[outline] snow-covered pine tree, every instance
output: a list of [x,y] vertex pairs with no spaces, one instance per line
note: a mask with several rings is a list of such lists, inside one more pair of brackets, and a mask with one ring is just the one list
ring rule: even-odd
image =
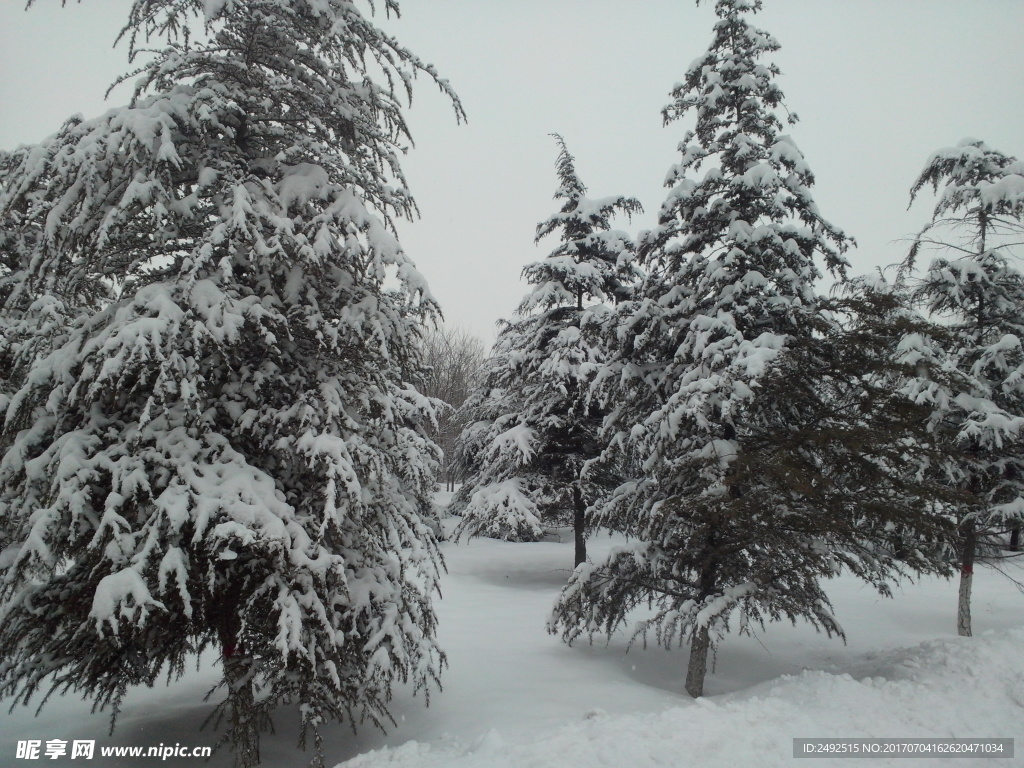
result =
[[351,0],[136,0],[124,31],[133,58],[144,40],[158,47],[140,71],[132,103],[91,120],[72,119],[53,138],[7,159],[0,202],[5,253],[12,249],[17,270],[5,292],[4,316],[37,325],[14,350],[19,373],[4,400],[4,448],[0,478],[0,695],[26,704],[40,689],[81,691],[115,713],[127,688],[181,673],[186,658],[212,645],[221,651],[227,735],[240,767],[259,762],[259,735],[273,706],[292,703],[302,712],[301,745],[311,731],[320,763],[320,727],[329,719],[385,724],[393,685],[405,681],[429,693],[443,664],[431,600],[442,561],[423,514],[430,508],[438,450],[424,435],[434,406],[412,386],[421,369],[416,340],[437,306],[387,224],[415,210],[396,157],[410,139],[400,106],[418,73],[435,81],[462,115],[457,97],[432,69],[386,34]]
[[[24,300],[17,306],[12,305],[0,313],[0,412],[5,408],[10,394],[14,387],[13,381],[16,352],[16,341],[20,335],[18,331],[19,320],[23,309]],[[22,254],[25,250],[13,225],[16,219],[12,214],[10,225],[0,222],[0,307],[4,307],[8,304],[7,300],[20,280],[24,267]],[[14,154],[0,150],[0,195],[5,187],[5,178],[15,163]],[[0,433],[0,447],[2,444],[2,433]]]
[[476,384],[457,414],[458,420],[465,424],[455,444],[454,461],[459,475],[463,481],[452,500],[448,511],[464,518],[456,532],[456,538],[466,531],[475,536],[485,536],[511,541],[537,541],[544,533],[543,514],[534,499],[538,494],[538,484],[527,485],[527,480],[519,473],[506,480],[499,479],[498,467],[521,467],[524,457],[533,455],[518,424],[525,405],[516,386],[508,387],[505,361],[511,350],[511,337],[506,324],[480,369]]
[[[915,239],[903,268],[909,275],[924,249],[939,249],[923,276],[913,281],[913,300],[936,320],[931,356],[942,357],[959,371],[967,385],[950,391],[929,381],[913,383],[916,398],[934,408],[933,419],[955,435],[956,446],[950,445],[946,459],[933,467],[952,487],[969,493],[969,498],[946,508],[954,510],[959,532],[957,550],[960,572],[957,628],[960,635],[971,635],[970,597],[974,566],[979,546],[1018,530],[1024,517],[1024,279],[1016,251],[1024,237],[1024,162],[1003,154],[980,141],[968,139],[932,154],[911,190],[911,202],[927,186],[940,193],[931,221]],[[910,337],[904,345],[908,353],[917,354],[918,340]]]
[[893,571],[935,567],[918,548],[908,552],[905,566],[897,559],[892,539],[914,540],[933,524],[914,495],[894,482],[902,453],[899,433],[875,429],[874,418],[885,411],[886,391],[856,369],[884,356],[861,351],[815,287],[823,266],[842,280],[849,238],[822,217],[811,195],[812,173],[777,114],[783,103],[776,66],[761,60],[780,47],[772,35],[749,24],[748,15],[761,9],[761,0],[718,0],[711,47],[691,65],[663,114],[666,124],[692,112],[697,122],[681,143],[682,160],[667,173],[668,194],[656,228],[639,236],[639,265],[647,274],[635,297],[619,305],[610,334],[616,341],[595,385],[610,410],[605,426],[610,449],[633,474],[595,513],[595,523],[624,532],[635,541],[612,552],[605,562],[578,568],[554,608],[549,627],[570,642],[582,635],[615,631],[638,604],[657,608],[653,618],[638,625],[634,637],[668,646],[690,640],[686,690],[694,696],[702,695],[709,651],[738,615],[740,632],[770,620],[803,618],[830,634],[842,634],[820,582],[845,567],[885,593]]
[[585,329],[613,303],[624,297],[638,275],[632,261],[632,240],[623,232],[611,229],[614,215],[640,212],[640,202],[624,196],[589,198],[562,137],[555,135],[559,149],[556,165],[559,186],[554,197],[563,203],[560,210],[537,226],[535,241],[560,232],[559,245],[543,260],[526,266],[523,273],[532,288],[517,309],[517,318],[505,325],[485,366],[480,388],[466,404],[468,426],[461,437],[460,456],[473,470],[455,502],[454,511],[463,515],[460,532],[517,540],[535,540],[543,534],[544,520],[572,522],[575,533],[575,562],[586,560],[586,509],[613,485],[614,474],[605,466],[586,469],[603,451],[598,435],[602,416],[588,396],[589,384],[602,360],[598,336]]

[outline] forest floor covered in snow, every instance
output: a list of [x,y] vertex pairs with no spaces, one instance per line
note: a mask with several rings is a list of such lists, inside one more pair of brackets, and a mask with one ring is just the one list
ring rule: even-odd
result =
[[[397,723],[384,735],[367,726],[354,735],[347,726],[332,727],[325,741],[327,764],[355,768],[615,768],[867,765],[908,765],[902,760],[793,760],[792,738],[1015,737],[1015,759],[916,759],[909,766],[1024,765],[1024,597],[1011,580],[987,566],[977,571],[973,604],[975,638],[955,636],[956,582],[932,579],[901,585],[893,599],[885,599],[850,578],[838,578],[826,587],[849,642],[824,637],[807,625],[774,624],[750,637],[729,636],[720,647],[702,699],[694,701],[682,693],[688,649],[628,648],[628,633],[598,643],[569,646],[544,631],[548,612],[572,567],[571,531],[564,531],[561,540],[519,545],[483,539],[443,545],[448,571],[442,580],[439,640],[448,655],[443,692],[433,694],[428,709],[422,699],[398,690],[392,708]],[[212,656],[171,686],[130,692],[113,735],[107,736],[108,717],[72,695],[50,701],[37,718],[24,706],[0,716],[0,766],[31,765],[14,757],[18,739],[96,739],[96,757],[81,764],[95,767],[145,765],[158,759],[100,757],[99,746],[213,745],[214,735],[198,729],[213,705],[201,701],[218,676]],[[283,711],[275,717],[276,734],[264,737],[262,763],[270,768],[301,768],[311,757],[296,750],[297,715]],[[169,758],[161,764],[231,766],[231,755],[224,749],[207,762],[196,758]],[[597,558],[616,542],[599,534],[589,546]],[[1009,566],[1016,580],[1024,580],[1024,567]]]

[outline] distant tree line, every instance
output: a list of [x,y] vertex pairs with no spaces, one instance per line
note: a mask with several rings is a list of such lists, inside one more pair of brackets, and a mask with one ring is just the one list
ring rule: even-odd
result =
[[[455,449],[468,477],[452,505],[465,532],[514,540],[537,540],[550,525],[575,525],[576,568],[552,613],[549,629],[569,641],[626,627],[637,605],[655,607],[654,617],[633,626],[634,639],[691,646],[686,691],[701,696],[709,652],[734,625],[742,634],[769,621],[805,619],[830,635],[844,635],[823,587],[828,578],[847,571],[885,595],[905,575],[960,572],[958,633],[971,635],[970,596],[974,563],[982,552],[1017,551],[1024,512],[1024,281],[1015,252],[1024,234],[1024,164],[972,139],[934,154],[911,189],[911,200],[928,186],[940,194],[931,222],[918,236],[894,276],[852,277],[846,253],[854,241],[821,214],[812,196],[813,173],[784,126],[797,118],[786,110],[775,65],[764,59],[780,47],[771,35],[749,23],[761,0],[717,0],[713,41],[672,92],[663,122],[693,119],[680,144],[681,160],[670,168],[656,227],[634,238],[611,229],[613,215],[638,211],[639,204],[627,197],[589,198],[561,137],[556,165],[562,209],[538,227],[538,238],[560,231],[562,240],[548,258],[523,270],[532,289],[497,340],[477,389],[462,408],[467,425]],[[597,526],[627,535],[629,542],[598,563],[586,559],[585,532]],[[826,272],[836,285],[828,296],[817,288]],[[937,256],[921,270],[921,254],[930,248]]]

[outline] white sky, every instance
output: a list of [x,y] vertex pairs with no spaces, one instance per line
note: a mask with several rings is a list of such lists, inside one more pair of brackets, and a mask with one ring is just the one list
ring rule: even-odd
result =
[[[423,218],[399,229],[403,246],[424,273],[449,320],[492,342],[495,320],[510,316],[527,288],[518,275],[525,264],[544,257],[556,243],[532,244],[535,225],[554,211],[556,144],[547,134],[561,132],[593,197],[625,193],[640,198],[647,214],[619,226],[632,233],[652,225],[665,193],[661,185],[686,127],[681,122],[662,128],[660,111],[690,62],[707,49],[714,20],[712,0],[697,5],[687,0],[402,0],[403,19],[384,25],[421,58],[435,64],[460,95],[469,117],[468,125],[456,126],[450,108],[428,81],[422,81],[408,115],[417,144],[404,165]],[[907,211],[909,188],[931,152],[970,135],[1019,158],[1024,152],[1024,3],[1019,0],[765,0],[766,9],[754,19],[783,45],[776,57],[788,106],[802,118],[790,131],[816,175],[815,197],[824,216],[856,238],[860,246],[849,254],[856,274],[900,259],[906,246],[897,241],[917,231],[928,220],[932,199],[924,198]],[[129,7],[129,0],[91,0],[61,9],[59,0],[40,0],[26,13],[20,0],[0,3],[0,148],[42,140],[76,111],[90,117],[128,100],[125,86],[103,103],[105,89],[127,66],[124,47],[110,48]]]

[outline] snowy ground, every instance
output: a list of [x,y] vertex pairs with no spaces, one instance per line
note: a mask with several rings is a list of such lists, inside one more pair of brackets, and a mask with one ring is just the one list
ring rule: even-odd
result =
[[[571,536],[561,541],[514,545],[485,539],[444,547],[448,568],[439,605],[441,642],[449,657],[443,692],[432,697],[430,707],[400,691],[392,707],[398,724],[386,735],[367,729],[354,736],[345,726],[334,729],[327,739],[328,766],[341,761],[345,768],[532,768],[766,766],[889,765],[889,761],[793,760],[793,737],[1015,737],[1018,756],[1014,759],[890,761],[898,766],[1024,765],[1024,597],[1008,579],[982,568],[975,578],[974,639],[954,636],[955,583],[935,580],[904,586],[895,599],[886,601],[852,580],[838,579],[828,589],[848,636],[848,646],[817,634],[808,626],[773,625],[755,638],[729,637],[718,652],[716,670],[708,678],[705,698],[696,702],[681,694],[687,651],[634,648],[626,654],[626,637],[604,645],[568,647],[543,631],[548,611],[572,564]],[[107,716],[90,714],[88,705],[69,697],[50,702],[38,717],[24,707],[0,716],[0,766],[31,765],[15,758],[16,741],[27,739],[97,739],[97,755],[85,764],[96,768],[148,764],[155,759],[99,758],[98,746],[213,745],[213,735],[198,728],[211,707],[200,702],[217,675],[211,659],[172,687],[135,691],[129,696],[114,736],[107,736]],[[284,712],[275,719],[277,735],[264,738],[264,766],[298,768],[309,758],[295,750],[296,718]],[[169,758],[166,765],[231,765],[226,750],[209,762]],[[601,536],[590,547],[597,556],[612,544]],[[66,757],[46,764],[77,764]]]

